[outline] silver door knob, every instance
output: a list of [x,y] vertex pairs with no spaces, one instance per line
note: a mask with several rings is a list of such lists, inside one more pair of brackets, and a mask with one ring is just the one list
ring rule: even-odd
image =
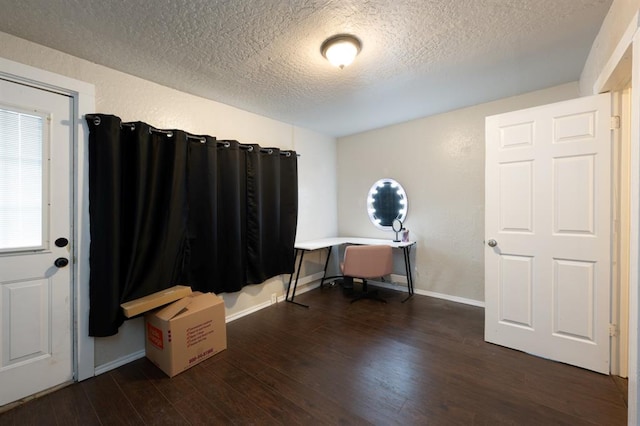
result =
[[493,239],[490,239],[487,243],[490,247],[494,247],[497,246],[497,241]]

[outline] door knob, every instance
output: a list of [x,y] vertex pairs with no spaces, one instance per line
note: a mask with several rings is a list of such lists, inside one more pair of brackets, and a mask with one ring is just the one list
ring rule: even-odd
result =
[[490,239],[487,243],[490,247],[494,247],[497,246],[497,241],[493,239]]
[[61,257],[59,258],[58,258],[54,261],[54,265],[59,268],[62,268],[68,265],[69,261],[67,258]]
[[65,238],[62,237],[55,240],[55,245],[58,247],[63,247],[67,246],[68,242],[69,241]]

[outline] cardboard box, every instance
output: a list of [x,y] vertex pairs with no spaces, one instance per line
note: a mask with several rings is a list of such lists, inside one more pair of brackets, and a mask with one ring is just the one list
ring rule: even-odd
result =
[[135,316],[180,299],[192,293],[191,287],[178,285],[155,293],[150,295],[120,304],[124,314],[127,318]]
[[196,292],[190,295],[156,311],[150,312],[145,315],[145,330],[146,337],[145,346],[147,358],[160,367],[170,378],[227,348],[225,316],[225,308],[223,300],[214,294]]

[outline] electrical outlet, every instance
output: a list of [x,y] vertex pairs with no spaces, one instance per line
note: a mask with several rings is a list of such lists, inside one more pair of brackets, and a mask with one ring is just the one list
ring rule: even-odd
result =
[[272,293],[271,296],[271,304],[273,304],[277,303],[277,295],[276,293]]

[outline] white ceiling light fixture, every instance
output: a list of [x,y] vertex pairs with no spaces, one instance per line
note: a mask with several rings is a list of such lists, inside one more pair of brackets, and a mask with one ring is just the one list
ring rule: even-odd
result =
[[353,35],[345,34],[340,34],[331,37],[324,41],[321,46],[321,53],[331,64],[342,69],[346,66],[350,65],[361,51],[362,45],[359,39]]

